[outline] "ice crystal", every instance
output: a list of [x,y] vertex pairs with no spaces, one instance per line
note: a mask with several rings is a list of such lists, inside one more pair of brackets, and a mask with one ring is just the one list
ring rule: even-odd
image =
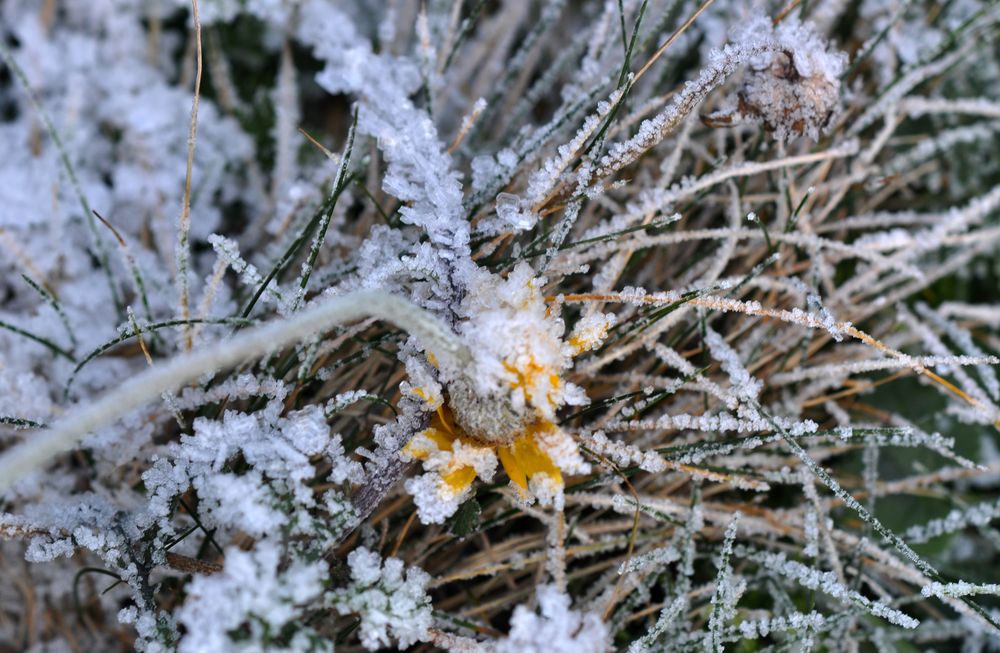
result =
[[368,650],[376,650],[394,643],[402,650],[419,641],[426,641],[432,621],[430,603],[425,590],[430,577],[416,566],[405,569],[402,561],[395,558],[382,559],[378,554],[363,548],[357,548],[347,557],[352,582],[346,587],[335,590],[327,599],[341,614],[355,612],[361,615],[361,642]]
[[[287,627],[296,625],[301,618],[301,607],[320,597],[327,581],[327,572],[324,564],[295,561],[287,567],[282,566],[281,548],[273,542],[264,539],[251,551],[245,552],[235,549],[227,550],[224,571],[211,576],[195,576],[188,590],[188,598],[177,614],[187,633],[180,641],[179,650],[183,653],[211,650],[243,651],[268,650],[284,650],[302,652],[316,650],[315,635],[310,630],[298,628],[290,638],[286,633]],[[331,644],[320,650],[333,651]]]
[[511,630],[507,637],[496,642],[499,653],[605,653],[612,650],[608,630],[598,614],[578,611],[571,608],[569,597],[552,586],[540,586],[537,591],[538,612],[523,605],[517,606],[511,619]]

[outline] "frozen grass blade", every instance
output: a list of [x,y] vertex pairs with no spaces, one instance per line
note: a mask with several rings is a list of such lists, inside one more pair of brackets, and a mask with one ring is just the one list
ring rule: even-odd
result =
[[18,445],[0,456],[0,491],[6,490],[14,483],[73,446],[89,433],[111,423],[131,410],[167,391],[173,391],[207,373],[226,368],[279,349],[340,324],[366,317],[378,317],[412,333],[442,361],[461,369],[472,361],[466,347],[436,318],[407,301],[380,291],[365,291],[328,300],[291,318],[264,325],[242,333],[220,346],[179,356],[136,376],[126,385],[107,394],[101,399],[67,415],[48,430]]
[[[191,0],[196,54],[196,69],[187,145],[187,153],[183,199],[178,225],[176,251],[176,278],[181,320],[190,320],[189,274],[190,247],[189,240],[193,166],[197,136],[198,116],[202,77],[202,42],[201,23],[198,8],[198,0]],[[193,337],[191,328],[189,324],[184,327],[184,339],[185,349],[190,352],[193,347]]]

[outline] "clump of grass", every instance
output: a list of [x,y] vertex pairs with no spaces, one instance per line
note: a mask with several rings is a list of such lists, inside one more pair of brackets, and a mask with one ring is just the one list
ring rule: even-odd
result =
[[[13,158],[2,170],[12,219],[0,219],[2,262],[11,280],[0,316],[0,535],[0,644],[36,651],[57,639],[78,650],[435,650],[466,651],[985,650],[1000,633],[996,578],[1000,409],[998,301],[1000,66],[988,56],[1000,15],[989,1],[891,8],[881,2],[769,4],[755,11],[735,0],[389,4],[376,13],[366,4],[202,2],[169,7],[5,7],[0,133]],[[114,235],[122,260],[109,257],[95,218]]]

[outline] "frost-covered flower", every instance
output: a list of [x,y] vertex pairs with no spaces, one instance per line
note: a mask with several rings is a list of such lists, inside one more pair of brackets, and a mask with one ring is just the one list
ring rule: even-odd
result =
[[[587,403],[583,389],[562,380],[562,374],[571,367],[574,350],[563,339],[565,325],[548,307],[538,289],[543,280],[535,278],[532,268],[523,262],[514,268],[505,280],[490,274],[476,280],[471,286],[462,307],[466,319],[459,327],[462,336],[475,358],[475,374],[469,389],[479,396],[503,398],[511,411],[525,421],[554,418],[556,410],[564,404],[577,405]],[[494,432],[485,417],[476,414],[474,407],[463,406],[460,399],[453,397],[451,404],[461,425],[468,431],[483,439],[505,439],[508,434]]]
[[563,473],[587,473],[589,469],[572,437],[555,423],[557,410],[565,405],[582,405],[588,401],[583,390],[562,378],[571,365],[573,356],[600,341],[611,322],[611,317],[587,318],[568,340],[564,340],[565,325],[548,307],[539,291],[540,282],[529,265],[521,262],[505,280],[488,274],[477,280],[464,301],[460,333],[475,357],[474,373],[462,372],[446,382],[446,399],[427,387],[410,389],[435,411],[430,426],[412,439],[403,452],[406,457],[422,460],[427,474],[408,483],[408,490],[413,494],[424,521],[433,523],[445,520],[468,495],[474,479],[492,480],[498,461],[523,498],[534,498],[544,505],[562,505]]

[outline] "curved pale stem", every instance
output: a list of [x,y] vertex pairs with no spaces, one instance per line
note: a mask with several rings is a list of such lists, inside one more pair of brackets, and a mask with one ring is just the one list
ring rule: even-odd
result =
[[444,364],[460,370],[472,364],[471,352],[446,325],[430,313],[407,300],[382,291],[360,291],[323,302],[288,319],[265,324],[241,333],[231,339],[204,349],[180,355],[123,382],[119,387],[93,402],[71,411],[47,430],[28,434],[23,442],[0,455],[0,493],[18,480],[43,466],[54,457],[72,448],[89,433],[112,423],[131,410],[169,391],[196,380],[204,374],[235,365],[280,349],[335,326],[360,319],[375,317],[389,322],[414,336]]

